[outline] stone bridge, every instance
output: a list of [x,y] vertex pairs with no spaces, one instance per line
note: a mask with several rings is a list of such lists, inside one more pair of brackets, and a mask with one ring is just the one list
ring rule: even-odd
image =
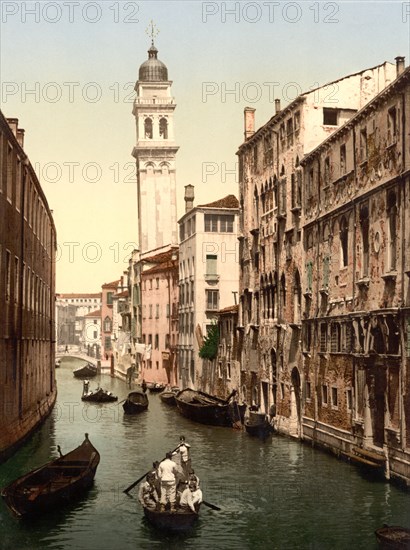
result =
[[97,360],[95,357],[91,357],[87,355],[82,353],[64,352],[57,352],[55,356],[57,358],[55,359],[72,358],[82,360],[95,366],[97,366]]

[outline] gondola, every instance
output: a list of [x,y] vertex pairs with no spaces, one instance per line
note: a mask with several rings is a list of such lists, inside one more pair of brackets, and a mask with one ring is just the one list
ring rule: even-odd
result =
[[273,428],[268,419],[266,415],[262,413],[250,412],[250,416],[245,422],[245,427],[246,431],[249,435],[263,439],[267,438],[273,431]]
[[89,363],[88,362],[85,366],[78,368],[73,371],[73,373],[76,378],[89,378],[93,377],[97,375],[97,367]]
[[157,393],[161,392],[165,389],[165,385],[163,384],[155,383],[149,386],[148,386],[150,393]]
[[202,392],[187,388],[177,393],[176,398],[177,406],[182,415],[194,421],[209,425],[224,426],[232,426],[237,422],[243,422],[246,405],[240,405],[236,402],[230,402],[230,399],[237,393],[234,390],[226,400]]
[[386,550],[410,550],[410,529],[397,526],[392,526],[384,525],[383,527],[376,530],[375,535],[381,549]]
[[85,439],[81,445],[72,451],[34,470],[15,480],[1,491],[1,495],[12,512],[19,517],[31,516],[53,508],[58,508],[63,504],[77,497],[92,485],[96,470],[100,460],[100,455],[88,438],[88,434],[85,434]]
[[123,405],[124,412],[127,414],[136,414],[141,412],[147,410],[148,406],[148,398],[146,394],[142,390],[138,391],[138,390],[129,393],[127,398]]
[[186,511],[178,510],[174,512],[166,511],[163,512],[144,507],[144,514],[148,521],[157,528],[163,530],[173,532],[179,532],[191,529],[198,518],[198,514],[191,511]]
[[176,395],[179,391],[179,388],[172,388],[170,389],[166,389],[162,392],[159,395],[160,398],[162,402],[170,406],[176,406]]
[[84,401],[101,403],[110,402],[118,401],[118,397],[113,395],[112,393],[101,388],[98,388],[97,390],[86,393],[80,398]]

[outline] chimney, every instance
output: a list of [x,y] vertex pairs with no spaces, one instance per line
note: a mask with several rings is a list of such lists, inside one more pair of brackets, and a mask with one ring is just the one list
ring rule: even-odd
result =
[[280,111],[281,110],[280,105],[280,99],[275,99],[275,114],[278,114]]
[[194,186],[189,184],[185,186],[185,192],[184,199],[186,204],[185,208],[185,212],[189,212],[193,207],[194,198]]
[[17,130],[17,140],[21,148],[24,148],[24,138],[25,130],[20,128],[19,128]]
[[250,107],[245,107],[244,112],[244,135],[245,141],[251,137],[255,132],[255,109]]
[[17,137],[18,121],[18,119],[16,118],[7,118],[7,123],[8,121],[9,126],[13,133],[15,137]]
[[405,57],[401,56],[398,56],[395,58],[396,62],[396,75],[397,77],[401,75],[404,72],[405,68]]

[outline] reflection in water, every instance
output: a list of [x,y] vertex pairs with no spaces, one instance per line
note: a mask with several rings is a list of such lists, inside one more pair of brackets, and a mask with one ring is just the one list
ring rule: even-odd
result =
[[[149,411],[133,416],[124,415],[121,400],[125,399],[129,391],[124,382],[105,376],[93,378],[91,387],[100,386],[118,395],[118,403],[101,405],[81,402],[82,381],[74,378],[71,371],[79,364],[66,358],[57,372],[58,402],[52,415],[26,445],[8,461],[0,466],[0,486],[4,485],[19,475],[57,456],[57,444],[65,453],[82,443],[85,431],[101,454],[94,485],[84,497],[68,507],[57,509],[31,522],[17,522],[0,501],[0,549],[39,550],[49,549],[74,550],[128,550],[160,548],[231,549],[363,549],[375,548],[374,529],[385,523],[409,525],[410,509],[410,496],[394,487],[382,482],[374,483],[361,476],[356,468],[293,440],[274,436],[264,443],[249,436],[244,432],[195,424],[180,416],[176,410],[163,404],[157,395],[149,394]],[[158,532],[146,522],[137,500],[137,489],[126,495],[122,491],[150,469],[153,461],[164,457],[166,452],[177,447],[180,435],[184,435],[192,448],[193,465],[200,478],[205,500],[222,508],[220,512],[202,506],[199,522],[190,533],[172,536]]]

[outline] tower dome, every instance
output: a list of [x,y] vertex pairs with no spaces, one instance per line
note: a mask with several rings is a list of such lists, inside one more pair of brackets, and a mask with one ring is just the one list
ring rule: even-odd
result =
[[166,66],[157,57],[158,50],[153,43],[148,51],[148,60],[141,65],[139,69],[139,81],[152,82],[168,81],[168,71]]

